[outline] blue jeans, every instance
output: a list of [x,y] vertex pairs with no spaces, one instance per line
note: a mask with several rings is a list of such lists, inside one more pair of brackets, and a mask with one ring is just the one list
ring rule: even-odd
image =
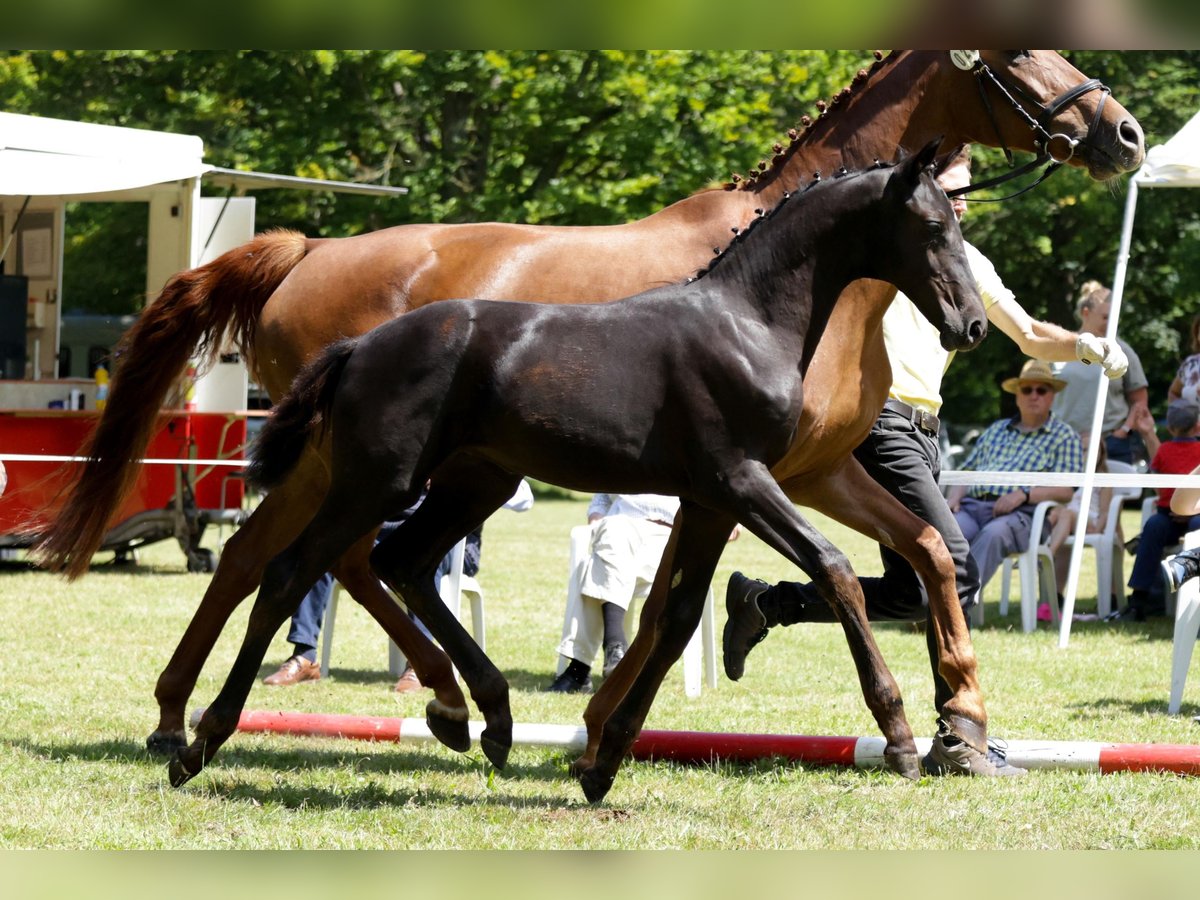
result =
[[1146,591],[1154,595],[1162,595],[1163,587],[1160,575],[1160,564],[1166,547],[1179,542],[1186,533],[1200,528],[1200,515],[1184,518],[1171,515],[1160,507],[1146,522],[1139,537],[1135,559],[1128,585],[1131,589]]

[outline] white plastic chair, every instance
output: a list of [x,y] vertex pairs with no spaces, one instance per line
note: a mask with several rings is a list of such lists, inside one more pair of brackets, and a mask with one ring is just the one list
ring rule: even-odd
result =
[[[1085,534],[1084,547],[1095,550],[1097,571],[1097,610],[1101,617],[1108,615],[1112,610],[1111,597],[1116,594],[1119,606],[1123,606],[1125,601],[1124,546],[1120,539],[1120,515],[1124,502],[1140,497],[1141,487],[1114,487],[1108,511],[1105,530],[1100,533]],[[1136,470],[1132,465],[1111,459],[1108,463],[1108,472],[1115,474],[1135,474]],[[1074,546],[1074,535],[1068,537],[1065,546]]]
[[[1042,537],[1046,516],[1051,508],[1061,505],[1054,501],[1042,501],[1035,506],[1031,528],[1029,546],[1024,550],[1007,556],[1002,564],[1000,576],[1001,591],[1000,604],[1000,615],[1007,615],[1009,606],[1009,594],[1012,569],[1015,561],[1019,575],[1022,630],[1028,633],[1036,629],[1036,612],[1039,602],[1049,603],[1053,624],[1058,625],[1057,591],[1054,564],[1046,540]],[[972,610],[974,624],[983,625],[983,605],[980,601]]]
[[[707,594],[700,627],[691,637],[682,655],[685,692],[690,698],[701,695],[701,664],[705,681],[711,690],[717,686],[717,665],[715,635],[715,616],[713,592],[710,584]],[[591,525],[582,525],[571,528],[566,614],[564,618],[563,639],[571,635],[571,624],[578,610],[582,608],[581,590],[585,566],[591,551]],[[649,594],[652,583],[638,579],[633,598],[625,617],[625,629],[632,633],[640,606]],[[567,662],[560,654],[557,665],[558,675],[566,668]]]
[[[1180,711],[1183,692],[1189,669],[1194,647],[1200,634],[1200,579],[1191,579],[1180,587],[1176,599],[1170,694],[1168,713],[1174,715]],[[1200,547],[1200,531],[1186,533],[1182,547],[1191,550]]]
[[[466,545],[464,540],[457,543],[451,552],[450,573],[443,578],[440,587],[442,599],[456,617],[460,617],[463,595],[470,601],[473,637],[480,648],[486,651],[486,629],[483,591],[476,579],[461,572]],[[331,598],[327,608],[323,625],[322,645],[320,667],[322,677],[327,677],[338,602],[342,586],[335,580]],[[388,640],[388,670],[392,676],[397,677],[403,672],[407,659],[394,641]]]

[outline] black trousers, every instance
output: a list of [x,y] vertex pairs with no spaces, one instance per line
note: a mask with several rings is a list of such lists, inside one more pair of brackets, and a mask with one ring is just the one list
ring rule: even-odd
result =
[[[957,593],[964,612],[978,600],[979,576],[968,545],[937,483],[940,472],[940,451],[936,440],[898,413],[885,409],[854,455],[874,479],[909,510],[933,526],[943,538],[955,564]],[[927,617],[922,586],[914,570],[904,558],[889,548],[880,546],[884,575],[860,579],[870,621],[924,621]],[[770,624],[790,625],[800,622],[837,622],[832,609],[812,584],[782,582],[763,594],[759,602]],[[953,694],[938,672],[937,648],[932,629],[926,627],[926,638],[935,684],[935,706],[939,711]]]

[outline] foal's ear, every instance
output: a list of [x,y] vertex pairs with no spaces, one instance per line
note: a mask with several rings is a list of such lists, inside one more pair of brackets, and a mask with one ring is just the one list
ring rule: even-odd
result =
[[943,138],[939,136],[928,143],[920,150],[900,163],[893,177],[898,177],[904,182],[910,191],[915,190],[923,173],[927,170],[931,172],[936,159],[937,152]]

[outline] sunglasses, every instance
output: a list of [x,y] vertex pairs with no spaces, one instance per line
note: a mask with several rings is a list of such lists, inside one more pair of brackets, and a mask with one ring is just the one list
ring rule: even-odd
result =
[[1026,385],[1020,387],[1020,393],[1027,396],[1031,394],[1035,394],[1041,396],[1051,393],[1051,389],[1049,387],[1042,385],[1032,386]]

